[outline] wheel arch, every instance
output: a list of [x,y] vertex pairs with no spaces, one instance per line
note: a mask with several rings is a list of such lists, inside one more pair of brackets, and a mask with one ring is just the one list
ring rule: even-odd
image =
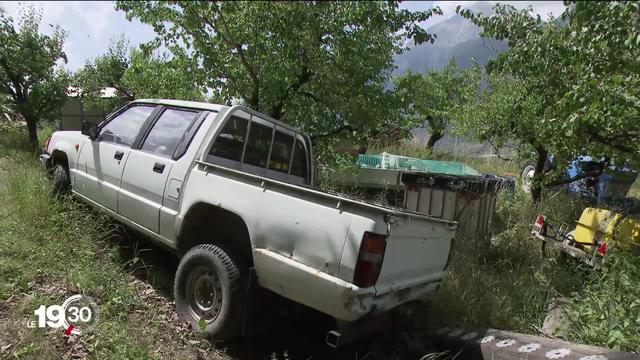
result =
[[67,170],[69,170],[69,162],[67,154],[63,151],[59,149],[56,149],[52,151],[51,158],[51,165],[54,166],[57,164],[61,164],[65,166],[66,166]]
[[177,247],[178,255],[182,256],[190,249],[197,245],[210,243],[230,251],[242,260],[244,264],[249,267],[253,267],[253,260],[251,240],[247,225],[243,218],[238,214],[224,208],[204,202],[198,202],[190,206],[182,221],[177,238]]

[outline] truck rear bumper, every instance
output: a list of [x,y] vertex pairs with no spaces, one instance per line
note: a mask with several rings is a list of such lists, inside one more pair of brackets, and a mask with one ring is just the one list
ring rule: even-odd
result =
[[353,321],[371,313],[385,312],[397,306],[423,297],[441,284],[444,274],[443,272],[408,281],[392,288],[387,288],[383,294],[376,294],[376,287],[360,288],[353,284],[301,263],[290,258],[266,249],[254,249],[253,254],[258,283],[262,286],[285,297],[308,306],[340,320]]

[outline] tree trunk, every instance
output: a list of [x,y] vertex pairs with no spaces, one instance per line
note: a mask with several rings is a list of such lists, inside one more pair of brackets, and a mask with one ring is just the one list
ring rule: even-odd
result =
[[531,198],[534,203],[538,203],[540,200],[542,185],[541,181],[544,175],[544,169],[548,154],[547,150],[540,146],[537,146],[536,149],[537,156],[535,168],[534,173],[534,177],[531,192]]
[[426,145],[427,149],[432,150],[437,141],[441,139],[444,135],[442,131],[438,130],[434,131],[433,131],[428,140]]
[[366,143],[361,143],[357,150],[358,154],[366,154],[368,147],[367,143],[365,142]]
[[28,136],[29,142],[30,144],[34,149],[38,147],[39,144],[37,130],[37,124],[35,120],[30,118],[25,117],[25,120],[27,124]]

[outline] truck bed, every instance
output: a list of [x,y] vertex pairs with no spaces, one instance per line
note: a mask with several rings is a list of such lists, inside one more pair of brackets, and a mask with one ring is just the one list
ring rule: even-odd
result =
[[[258,282],[266,288],[343,320],[353,320],[375,309],[382,311],[402,303],[417,299],[435,288],[443,280],[451,245],[457,226],[455,222],[358,199],[351,196],[290,184],[235,170],[198,160],[188,178],[189,185],[184,194],[183,203],[187,204],[199,201],[206,201],[238,212],[247,222],[254,252]],[[382,270],[374,287],[360,288],[353,284],[354,274],[364,231],[387,235]],[[206,194],[189,192],[189,189],[207,189],[217,189]]]

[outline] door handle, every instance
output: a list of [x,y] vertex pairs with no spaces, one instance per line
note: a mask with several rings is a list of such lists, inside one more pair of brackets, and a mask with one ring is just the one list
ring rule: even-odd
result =
[[165,164],[155,162],[153,169],[154,172],[159,173],[163,173],[165,166]]
[[125,152],[120,151],[116,151],[114,157],[114,159],[118,160],[122,160],[124,153]]

